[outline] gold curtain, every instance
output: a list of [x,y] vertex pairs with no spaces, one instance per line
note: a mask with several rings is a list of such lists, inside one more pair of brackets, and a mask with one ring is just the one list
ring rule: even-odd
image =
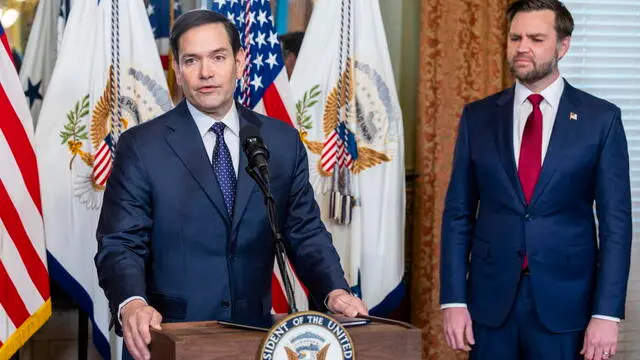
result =
[[415,215],[413,219],[413,261],[411,281],[411,322],[423,330],[423,358],[436,360],[465,359],[466,355],[448,350],[442,330],[442,318],[439,303],[440,226],[445,194],[451,170],[451,163],[459,118],[464,104],[484,97],[502,89],[511,83],[505,60],[507,23],[505,13],[509,0],[421,0],[420,66],[416,136],[416,168],[417,175],[414,202]]

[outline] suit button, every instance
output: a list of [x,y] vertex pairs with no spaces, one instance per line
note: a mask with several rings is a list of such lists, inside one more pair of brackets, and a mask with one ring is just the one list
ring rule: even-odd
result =
[[233,261],[237,261],[239,258],[239,256],[237,255],[230,255],[230,259]]
[[530,214],[528,213],[526,213],[524,217],[524,218],[526,221],[530,221],[532,218]]
[[221,301],[221,305],[224,309],[228,309],[230,306],[230,302],[225,300],[226,301]]

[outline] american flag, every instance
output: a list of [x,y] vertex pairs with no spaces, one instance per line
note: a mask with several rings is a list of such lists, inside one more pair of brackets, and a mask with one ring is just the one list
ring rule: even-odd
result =
[[112,169],[113,156],[114,152],[112,138],[110,134],[107,134],[105,138],[102,140],[98,149],[94,155],[94,161],[92,175],[93,179],[98,186],[105,187]]
[[[246,63],[244,75],[237,87],[235,95],[236,99],[245,106],[255,111],[291,124],[293,118],[290,105],[294,103],[290,93],[290,88],[280,46],[271,11],[269,0],[213,0],[212,9],[224,15],[235,24],[239,31],[241,43],[246,53]],[[272,279],[272,288],[273,310],[277,313],[286,313],[289,309],[279,272],[275,268]],[[302,310],[308,306],[305,289],[294,274],[292,280],[298,308]],[[287,264],[292,274],[291,264]]]
[[357,144],[355,140],[355,136],[347,127],[344,122],[341,121],[336,128],[330,134],[325,141],[323,146],[321,155],[322,167],[323,170],[329,173],[333,173],[334,168],[348,168],[352,165],[353,161],[357,159]]
[[33,142],[33,124],[28,105],[12,59],[12,55],[4,29],[0,26],[0,107],[0,314],[0,359],[8,359],[44,324],[51,314],[51,308],[48,273],[47,269],[39,178]]
[[147,5],[146,10],[159,51],[163,67],[166,72],[169,69],[170,63],[169,55],[170,51],[169,37],[172,20],[172,10],[173,12],[173,18],[177,18],[182,12],[181,4],[180,0],[147,0]]
[[236,99],[246,106],[256,111],[281,120],[293,125],[291,113],[287,110],[287,102],[292,100],[290,96],[290,90],[278,37],[271,12],[271,8],[268,0],[214,0],[212,6],[214,10],[224,15],[232,21],[239,30],[241,43],[246,53],[246,64],[244,76],[236,90]]

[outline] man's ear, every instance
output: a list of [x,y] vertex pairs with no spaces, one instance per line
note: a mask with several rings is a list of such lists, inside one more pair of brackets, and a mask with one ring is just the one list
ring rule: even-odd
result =
[[176,58],[172,56],[172,59],[174,60],[171,61],[173,70],[175,75],[177,84],[182,87],[182,83],[183,79],[181,71],[180,66],[177,59]]
[[245,57],[245,53],[243,48],[240,48],[236,54],[235,53],[236,73],[237,71],[236,76],[237,79],[241,79],[243,75],[245,67],[245,62],[246,58]]
[[571,40],[571,36],[568,36],[558,42],[558,59],[562,59],[566,54],[568,51],[570,47]]

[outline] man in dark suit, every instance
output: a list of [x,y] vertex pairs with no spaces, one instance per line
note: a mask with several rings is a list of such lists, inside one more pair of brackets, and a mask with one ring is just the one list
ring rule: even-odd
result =
[[196,10],[182,15],[175,23],[170,40],[175,59],[173,66],[186,99],[166,114],[123,133],[118,143],[113,169],[106,189],[97,235],[99,247],[95,258],[100,284],[109,300],[117,332],[122,331],[127,349],[135,359],[149,359],[150,326],[159,327],[161,321],[229,320],[238,316],[247,317],[269,315],[271,308],[271,283],[274,258],[274,247],[263,197],[258,187],[244,170],[248,161],[241,149],[239,130],[248,123],[257,127],[272,156],[269,165],[271,190],[277,203],[277,211],[287,250],[300,278],[308,287],[315,300],[334,312],[354,316],[368,311],[362,301],[351,295],[329,234],[323,226],[308,178],[308,163],[305,149],[295,129],[280,121],[260,115],[234,103],[233,98],[236,82],[243,74],[245,58],[236,28],[223,15],[207,10]]
[[[568,52],[574,20],[568,10],[558,0],[518,0],[508,9],[509,29],[507,53],[510,67],[517,80],[516,86],[465,106],[461,117],[450,182],[443,215],[441,258],[441,305],[444,310],[444,328],[447,341],[453,349],[471,351],[471,359],[579,359],[608,359],[616,353],[619,320],[623,318],[629,269],[632,230],[628,150],[619,107],[572,87],[560,75],[557,62]],[[594,217],[594,201],[597,212],[598,230]]]

